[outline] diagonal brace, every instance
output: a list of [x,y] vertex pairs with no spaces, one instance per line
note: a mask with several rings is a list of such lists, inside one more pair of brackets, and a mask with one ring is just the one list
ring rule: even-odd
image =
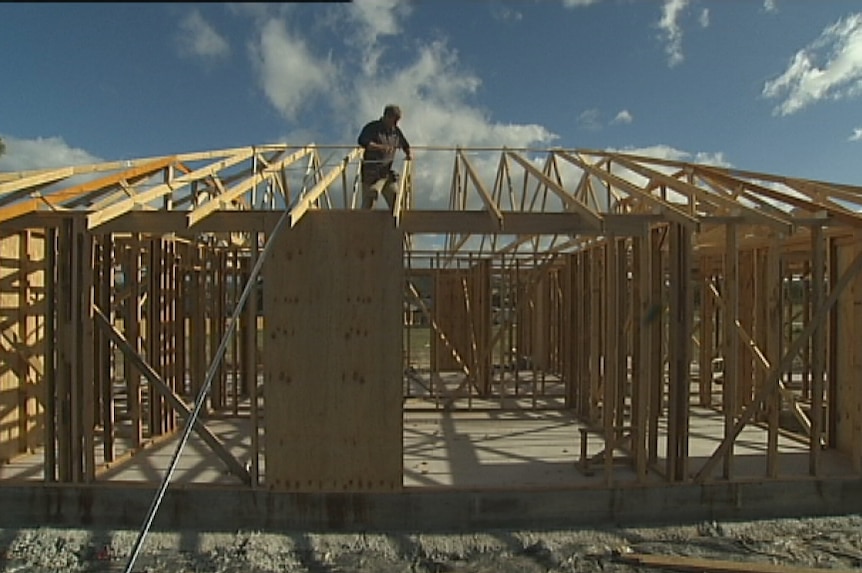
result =
[[695,483],[702,484],[708,477],[716,465],[728,452],[731,445],[736,439],[746,424],[750,422],[762,402],[771,397],[778,388],[779,377],[791,366],[793,360],[803,346],[817,329],[821,327],[826,318],[829,311],[837,301],[839,296],[846,286],[852,281],[862,268],[862,252],[860,252],[836,283],[827,298],[817,310],[811,321],[793,341],[778,364],[772,367],[764,380],[763,386],[757,391],[753,400],[743,411],[732,429],[713,453],[706,463],[694,477]]
[[[190,416],[191,410],[182,400],[160,377],[147,362],[142,359],[125,338],[108,320],[97,306],[93,305],[94,316],[98,325],[112,340],[122,352],[125,357],[132,361],[159,393],[186,419]],[[226,449],[220,440],[208,430],[203,423],[196,419],[194,429],[210,448],[228,467],[231,473],[240,478],[245,485],[251,485],[251,477],[244,467]]]

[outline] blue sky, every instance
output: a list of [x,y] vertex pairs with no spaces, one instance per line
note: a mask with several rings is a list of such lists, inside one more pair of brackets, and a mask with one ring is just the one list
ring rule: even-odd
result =
[[862,5],[856,0],[358,0],[340,3],[184,3],[0,4],[0,134],[7,146],[0,170],[12,171],[278,142],[352,145],[362,124],[379,116],[385,103],[399,103],[405,113],[401,126],[414,146],[507,146],[612,149],[733,166],[737,168],[862,185]]

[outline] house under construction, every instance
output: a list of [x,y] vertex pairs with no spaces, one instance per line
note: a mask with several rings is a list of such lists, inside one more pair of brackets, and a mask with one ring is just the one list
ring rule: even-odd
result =
[[160,481],[166,488],[156,523],[162,526],[334,529],[442,528],[823,514],[862,511],[862,187],[588,149],[416,148],[417,158],[401,164],[396,207],[359,210],[359,148],[340,146],[263,145],[0,175],[0,523],[138,526]]

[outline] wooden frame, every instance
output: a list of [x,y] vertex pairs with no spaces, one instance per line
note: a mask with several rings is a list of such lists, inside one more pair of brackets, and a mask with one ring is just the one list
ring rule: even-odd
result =
[[[743,429],[760,425],[766,433],[762,479],[782,478],[780,440],[790,437],[808,445],[807,476],[822,477],[824,450],[839,452],[862,472],[862,395],[856,383],[862,358],[859,334],[862,187],[580,148],[547,150],[426,148],[417,160],[404,163],[396,211],[375,213],[367,237],[394,237],[403,250],[397,272],[378,274],[379,286],[402,294],[380,306],[418,313],[429,335],[428,358],[419,359],[391,327],[378,342],[403,350],[384,375],[418,387],[402,396],[405,408],[569,410],[604,447],[590,461],[600,461],[605,484],[618,484],[620,459],[643,485],[653,473],[666,483],[740,479],[734,444]],[[265,344],[289,320],[276,293],[304,287],[319,264],[330,281],[360,280],[323,258],[329,244],[306,242],[305,263],[282,285],[274,261],[263,261],[266,280],[255,284],[224,364],[211,363],[232,311],[267,240],[292,241],[272,235],[280,215],[290,213],[289,238],[330,224],[320,211],[343,223],[333,237],[370,213],[354,213],[361,150],[354,147],[265,145],[3,175],[0,185],[0,297],[7,312],[2,325],[0,460],[43,449],[43,479],[65,483],[89,482],[180,429],[210,367],[219,368],[197,431],[243,487],[273,487],[260,472],[261,428],[273,435],[285,428],[264,424],[262,413],[278,397],[260,393],[276,370]],[[398,489],[393,445],[384,477],[311,476],[290,482],[295,468],[281,468],[278,487],[299,491],[319,488]],[[211,416],[250,416],[255,431],[245,464],[205,427]],[[690,426],[694,408],[722,417],[718,446],[705,457],[690,451]],[[419,191],[447,160],[453,163],[448,209],[433,205]],[[349,396],[310,393],[308,400],[339,400]],[[315,376],[312,360],[291,377]],[[297,362],[316,348],[313,339],[302,349]],[[300,321],[304,336],[314,336],[313,324]],[[420,294],[411,280],[426,281]],[[270,441],[266,455],[279,455]]]

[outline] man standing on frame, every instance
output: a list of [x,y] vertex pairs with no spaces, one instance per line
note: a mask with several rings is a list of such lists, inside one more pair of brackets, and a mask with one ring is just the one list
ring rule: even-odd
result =
[[362,209],[373,209],[379,193],[383,195],[391,212],[394,208],[397,188],[397,175],[392,169],[396,149],[402,149],[407,160],[411,159],[410,144],[397,124],[401,118],[401,109],[396,105],[390,104],[385,106],[382,118],[366,123],[359,135],[358,143],[364,150],[361,167],[362,195]]

